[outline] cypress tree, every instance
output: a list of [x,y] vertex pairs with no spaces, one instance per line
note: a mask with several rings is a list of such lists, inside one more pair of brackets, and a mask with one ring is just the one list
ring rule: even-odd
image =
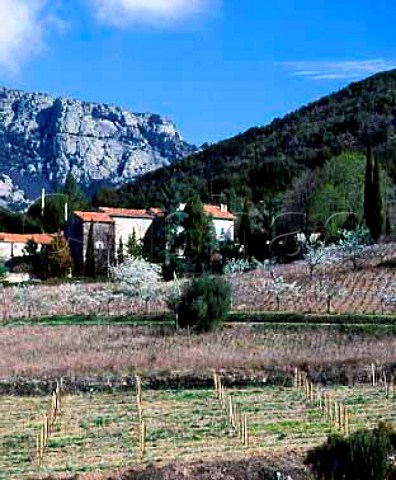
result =
[[372,203],[373,199],[373,152],[370,144],[367,149],[366,160],[365,182],[364,187],[364,220],[368,229],[372,231],[373,215]]
[[124,247],[122,239],[120,236],[119,243],[117,251],[117,258],[118,264],[120,264],[124,262]]
[[372,236],[376,242],[381,235],[383,223],[382,204],[379,169],[378,158],[376,155],[375,158],[373,172],[372,195],[372,223],[370,231]]
[[94,226],[93,222],[91,222],[88,235],[86,251],[85,266],[85,275],[88,277],[95,277],[96,270],[95,261],[95,254],[94,235],[94,231],[93,233]]
[[239,228],[238,237],[240,244],[244,246],[244,257],[247,258],[251,255],[251,240],[252,230],[250,218],[249,213],[249,208],[248,203],[249,202],[245,201],[243,211],[240,222]]
[[196,273],[203,273],[205,266],[208,266],[210,262],[210,258],[214,245],[214,236],[212,219],[204,211],[202,201],[198,198],[193,198],[185,207],[186,218],[184,224],[186,235],[185,259],[190,263],[194,265]]

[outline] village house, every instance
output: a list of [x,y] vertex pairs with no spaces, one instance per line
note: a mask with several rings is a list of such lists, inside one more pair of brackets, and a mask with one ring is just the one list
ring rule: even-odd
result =
[[[161,208],[139,209],[132,209],[105,207],[100,207],[98,212],[75,211],[69,221],[65,232],[75,264],[80,267],[80,274],[85,261],[89,232],[92,223],[96,264],[99,271],[106,271],[113,262],[120,244],[123,244],[124,254],[127,254],[127,247],[130,236],[135,234],[136,240],[142,241],[153,224],[155,218],[163,217],[165,213]],[[212,217],[216,241],[234,240],[234,227],[236,217],[229,211],[226,205],[214,205],[204,204],[204,212]],[[179,204],[179,210],[183,210],[186,204]]]
[[204,204],[204,212],[208,215],[212,216],[215,233],[216,240],[221,241],[229,240],[234,242],[234,233],[236,216],[229,212],[227,205],[223,204],[218,205],[214,205]]
[[37,234],[24,234],[4,233],[0,233],[0,260],[5,263],[13,258],[18,257],[22,257],[25,253],[25,248],[28,241],[33,240],[38,246],[38,251],[42,250],[43,246],[51,244],[53,239],[53,235],[45,233]]
[[115,221],[108,214],[101,212],[74,211],[72,216],[67,225],[65,230],[65,234],[69,244],[75,267],[75,273],[80,274],[85,263],[89,233],[91,226],[93,235],[95,254],[95,260],[97,272],[105,272],[113,262],[115,251]]
[[99,210],[112,218],[114,222],[115,232],[115,244],[117,249],[120,243],[123,245],[125,254],[128,251],[126,250],[129,238],[134,232],[137,240],[142,241],[144,238],[153,221],[153,215],[149,213],[149,211],[141,209],[130,209],[120,208],[100,207]]

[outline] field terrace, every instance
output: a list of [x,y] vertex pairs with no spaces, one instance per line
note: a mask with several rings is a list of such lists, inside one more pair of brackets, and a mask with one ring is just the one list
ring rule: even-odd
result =
[[303,329],[296,332],[262,329],[254,325],[232,325],[219,332],[197,335],[178,333],[170,335],[157,335],[152,328],[135,326],[19,326],[3,329],[0,339],[0,378],[5,379],[15,377],[55,378],[59,376],[116,374],[121,375],[133,374],[136,370],[148,373],[152,372],[162,375],[169,375],[173,372],[210,376],[213,369],[228,371],[259,372],[268,369],[292,370],[293,366],[301,366],[305,368],[326,367],[368,367],[373,362],[381,365],[396,362],[396,337],[392,335],[372,335],[332,332],[322,328],[313,330]]
[[[297,287],[279,296],[279,309],[285,311],[294,311],[322,313],[327,309],[326,294],[318,294],[318,284],[324,284],[340,290],[342,294],[331,299],[331,308],[332,312],[365,313],[394,313],[396,307],[384,304],[381,300],[380,293],[386,284],[396,284],[396,268],[385,268],[386,262],[396,261],[396,243],[367,247],[363,261],[359,260],[357,269],[353,269],[351,262],[340,261],[330,264],[320,265],[314,269],[312,278],[309,273],[309,268],[304,261],[274,266],[272,272],[262,268],[246,273],[228,274],[232,287],[232,309],[238,311],[273,311],[278,310],[276,295],[271,289],[271,278],[282,276],[287,283],[296,283]],[[21,287],[5,287],[0,290],[0,320],[39,318],[45,316],[86,314],[99,315],[117,315],[167,312],[166,296],[173,283],[164,284],[157,296],[146,303],[141,300],[121,295],[116,284],[108,283],[67,283],[59,285],[40,284]]]

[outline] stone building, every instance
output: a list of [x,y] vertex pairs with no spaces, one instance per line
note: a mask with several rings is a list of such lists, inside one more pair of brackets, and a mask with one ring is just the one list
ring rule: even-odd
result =
[[76,274],[83,274],[87,250],[89,232],[92,225],[95,253],[95,264],[97,273],[106,273],[109,266],[114,262],[115,248],[115,222],[112,217],[102,212],[91,212],[75,211],[66,228],[65,233],[74,261]]

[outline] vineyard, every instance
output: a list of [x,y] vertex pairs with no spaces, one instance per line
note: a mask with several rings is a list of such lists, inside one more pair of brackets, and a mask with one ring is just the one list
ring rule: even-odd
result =
[[[333,312],[365,313],[391,313],[395,311],[395,306],[384,303],[381,296],[385,288],[396,283],[396,270],[393,265],[395,261],[396,251],[395,243],[366,247],[365,253],[356,269],[350,263],[339,259],[330,264],[318,265],[312,272],[306,261],[274,266],[271,271],[261,268],[245,273],[234,273],[226,275],[232,285],[232,308],[237,311],[262,310],[270,311],[279,310],[289,310],[307,312],[324,312],[330,307]],[[39,285],[4,287],[0,289],[0,321],[7,321],[11,319],[33,319],[45,316],[87,314],[107,316],[153,313],[162,313],[167,311],[167,297],[174,286],[172,282],[161,282],[158,291],[147,303],[141,299],[122,296],[115,285],[111,283],[69,283],[58,285]],[[297,287],[277,294],[273,291],[273,277],[281,278]],[[332,305],[327,305],[330,296]]]
[[364,426],[372,426],[381,421],[396,422],[394,386],[390,377],[373,378],[373,385],[358,385],[347,387],[325,387],[313,384],[301,373],[296,372],[293,386],[257,386],[238,388],[225,387],[220,376],[214,376],[213,388],[201,389],[153,390],[142,388],[131,387],[117,392],[97,392],[93,390],[80,395],[60,394],[58,404],[53,397],[2,397],[0,408],[0,472],[9,472],[1,478],[18,479],[28,478],[34,473],[43,475],[66,471],[70,473],[111,469],[127,465],[174,460],[234,458],[272,453],[293,452],[297,455],[322,442],[330,432],[348,433]]

